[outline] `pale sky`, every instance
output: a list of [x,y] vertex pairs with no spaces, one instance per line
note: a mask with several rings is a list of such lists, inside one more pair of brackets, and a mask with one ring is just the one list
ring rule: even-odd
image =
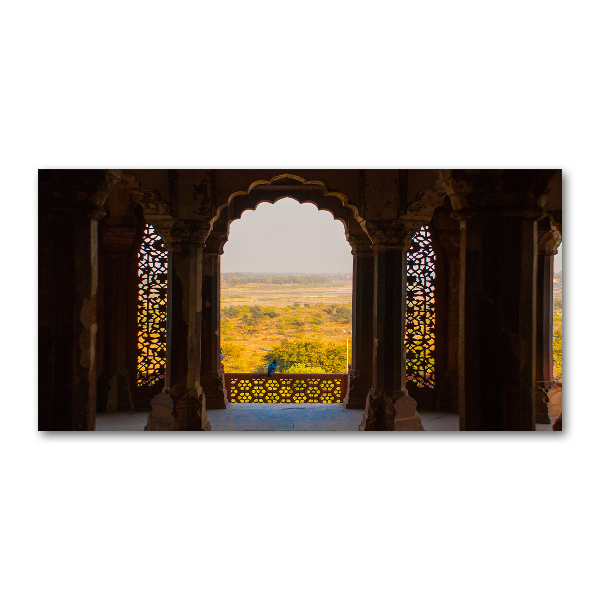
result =
[[313,204],[301,204],[291,198],[282,198],[274,204],[265,202],[260,204],[255,211],[249,210],[245,211],[240,219],[232,222],[228,241],[225,245],[221,261],[221,272],[255,272],[352,273],[352,261],[351,248],[345,238],[344,227],[340,221],[335,221],[329,212],[317,209]]
[[[225,245],[221,263],[221,272],[255,272],[348,273],[352,273],[352,258],[349,245],[345,238],[344,228],[340,221],[335,221],[328,211],[319,211],[313,204],[301,204],[291,198],[282,198],[274,204],[265,202],[260,204],[255,211],[248,210],[243,213],[242,217],[231,224],[229,239]],[[554,260],[554,272],[562,271],[562,243]]]
[[554,272],[558,272],[562,271],[562,242],[560,246],[557,253],[554,257]]

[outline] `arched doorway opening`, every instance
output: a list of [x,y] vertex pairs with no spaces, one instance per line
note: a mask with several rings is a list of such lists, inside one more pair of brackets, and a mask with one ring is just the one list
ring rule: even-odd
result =
[[[347,391],[348,352],[352,318],[352,256],[343,225],[325,211],[320,211],[311,203],[301,204],[291,197],[284,197],[273,202],[260,203],[255,209],[245,211],[240,219],[231,224],[230,239],[224,250],[222,266],[221,311],[221,348],[224,354],[225,379],[230,402],[279,403],[341,403]],[[268,364],[276,365],[276,373],[268,381],[254,375],[266,373]]]
[[279,373],[343,373],[347,372],[346,355],[346,333],[352,329],[352,255],[342,224],[325,211],[319,211],[311,204],[300,204],[292,198],[284,197],[273,204],[261,203],[254,211],[246,210],[241,218],[231,224],[229,239],[224,248],[221,265],[221,349],[224,355],[223,363],[227,371],[239,373],[265,373],[270,362],[276,358]]
[[[328,377],[332,370],[342,371],[347,382],[347,364],[351,373],[350,394],[342,393],[343,398],[352,398],[352,392],[360,399],[357,406],[346,406],[362,409],[371,380],[372,334],[372,301],[357,297],[356,274],[361,281],[365,280],[363,265],[370,259],[361,255],[370,255],[371,265],[371,283],[359,288],[368,297],[372,297],[372,254],[370,250],[371,243],[344,195],[339,192],[330,192],[323,182],[305,180],[298,176],[290,175],[280,175],[268,180],[255,181],[244,191],[237,191],[230,194],[226,203],[219,206],[205,249],[203,296],[203,307],[221,305],[221,258],[225,243],[229,237],[231,224],[242,217],[245,211],[255,211],[259,204],[266,202],[273,204],[285,198],[291,198],[296,205],[312,204],[316,209],[326,211],[343,224],[343,233],[352,250],[352,278],[348,272],[345,279],[355,281],[347,306],[323,306],[331,311],[331,321],[339,320],[338,327],[343,336],[343,367],[330,370],[329,374],[315,373],[314,379]],[[224,408],[230,398],[219,401],[217,393],[213,395],[215,376],[220,368],[220,347],[214,348],[214,340],[222,338],[220,314],[211,314],[211,308],[203,314],[203,351],[202,355],[203,389],[207,395],[207,408]],[[312,316],[318,321],[319,315],[311,315],[310,322],[289,316],[286,324],[293,333],[297,333],[297,328],[304,329],[303,334],[311,333],[323,323],[312,322]],[[314,311],[319,299],[307,302],[303,300],[290,302],[300,304],[296,309]],[[230,306],[224,306],[226,319],[242,319],[244,314],[233,316],[235,311],[229,312]],[[357,353],[357,329],[363,343]],[[305,370],[296,360],[296,365],[287,365],[295,370]],[[247,321],[253,320],[253,316],[247,307]],[[307,396],[308,401],[315,398],[313,389]],[[255,310],[255,320],[265,319]],[[290,373],[290,377],[294,378],[302,375]],[[260,371],[267,367],[263,360]],[[356,266],[357,260],[362,261],[357,270]],[[315,370],[314,361],[308,366]],[[356,383],[362,383],[362,390]],[[357,314],[362,316],[357,322]],[[223,396],[222,388],[219,393]]]

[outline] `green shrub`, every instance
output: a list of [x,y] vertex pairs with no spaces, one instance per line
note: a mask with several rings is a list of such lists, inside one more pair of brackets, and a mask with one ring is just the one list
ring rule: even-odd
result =
[[352,323],[352,312],[350,308],[344,307],[339,307],[335,309],[335,317],[338,322],[343,323]]
[[553,375],[554,379],[558,381],[562,381],[562,327],[554,329],[553,336]]
[[279,365],[278,372],[318,372],[316,371],[298,371],[299,368],[321,369],[323,373],[344,373],[346,369],[346,349],[345,344],[339,344],[317,340],[287,341],[265,355],[266,365],[276,358]]
[[225,355],[224,362],[230,361],[234,361],[240,359],[244,353],[244,346],[235,342],[223,341],[221,344],[221,352]]
[[223,315],[230,318],[234,318],[238,316],[240,313],[240,307],[236,306],[229,306],[231,307],[224,308],[221,313]]

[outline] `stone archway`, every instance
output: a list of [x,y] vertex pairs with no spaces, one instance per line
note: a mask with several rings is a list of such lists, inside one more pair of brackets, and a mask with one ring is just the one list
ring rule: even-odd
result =
[[339,191],[331,192],[322,181],[308,180],[296,175],[282,174],[273,177],[269,180],[255,180],[245,190],[233,192],[217,209],[212,221],[212,229],[206,240],[203,259],[203,297],[201,375],[208,408],[226,408],[227,400],[221,376],[222,370],[220,362],[220,258],[223,252],[223,247],[228,238],[231,223],[240,218],[246,210],[255,210],[260,203],[267,202],[272,204],[283,198],[292,198],[301,204],[310,203],[320,210],[325,210],[342,223],[353,254],[353,282],[352,305],[353,320],[351,385],[345,399],[347,408],[364,408],[366,396],[370,388],[372,376],[373,282],[373,256],[370,239],[361,225],[362,220],[356,208],[349,204],[346,195]]

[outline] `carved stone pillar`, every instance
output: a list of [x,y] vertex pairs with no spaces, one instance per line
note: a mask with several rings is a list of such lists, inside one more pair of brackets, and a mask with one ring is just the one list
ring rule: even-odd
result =
[[537,239],[537,221],[544,213],[538,203],[549,176],[547,171],[443,171],[444,184],[461,225],[460,332],[459,337],[459,402],[460,428],[464,430],[535,430],[534,401],[535,326]]
[[217,239],[208,241],[203,253],[202,294],[202,338],[201,361],[201,383],[206,399],[206,409],[223,409],[227,407],[227,397],[222,376],[220,355],[221,351],[220,340],[220,261],[226,239]]
[[118,175],[114,172],[98,170],[39,170],[39,243],[38,247],[39,299],[38,307],[39,397],[38,424],[39,430],[95,430],[96,404],[96,354],[98,263],[98,219],[104,216],[103,204]]
[[405,344],[406,316],[406,267],[407,253],[414,233],[418,228],[412,227],[402,221],[368,221],[365,226],[373,243],[374,255],[374,295],[373,328],[374,332],[373,355],[373,383],[366,402],[365,413],[359,430],[423,430],[417,408],[416,401],[408,395],[406,387],[406,367]]
[[350,372],[350,388],[345,403],[347,409],[365,409],[366,399],[372,385],[373,371],[373,311],[374,289],[374,253],[370,244],[354,244],[352,250],[353,260],[352,353],[352,362]]
[[538,222],[537,267],[536,334],[536,345],[535,376],[536,380],[535,403],[536,423],[547,424],[552,422],[548,413],[548,395],[553,383],[553,261],[561,241],[558,231],[552,225],[550,219],[546,217]]
[[200,383],[202,256],[202,249],[210,228],[210,222],[201,220],[186,220],[145,215],[148,220],[160,234],[169,253],[166,372],[164,390],[151,401],[152,408],[145,430],[210,430],[206,415],[205,397]]
[[136,225],[115,225],[110,222],[103,221],[100,226],[100,242],[102,250],[103,312],[103,342],[102,361],[99,365],[98,409],[108,411],[135,409],[134,398],[136,379],[136,355],[131,351],[137,347],[137,308],[136,304],[138,284],[137,279],[137,254],[134,250],[134,243],[138,233]]
[[448,210],[440,211],[435,215],[432,225],[432,240],[435,240],[436,259],[435,298],[436,327],[435,336],[435,373],[438,396],[439,410],[458,413],[458,349],[459,327],[460,245],[460,223],[450,216],[451,209],[448,205]]

